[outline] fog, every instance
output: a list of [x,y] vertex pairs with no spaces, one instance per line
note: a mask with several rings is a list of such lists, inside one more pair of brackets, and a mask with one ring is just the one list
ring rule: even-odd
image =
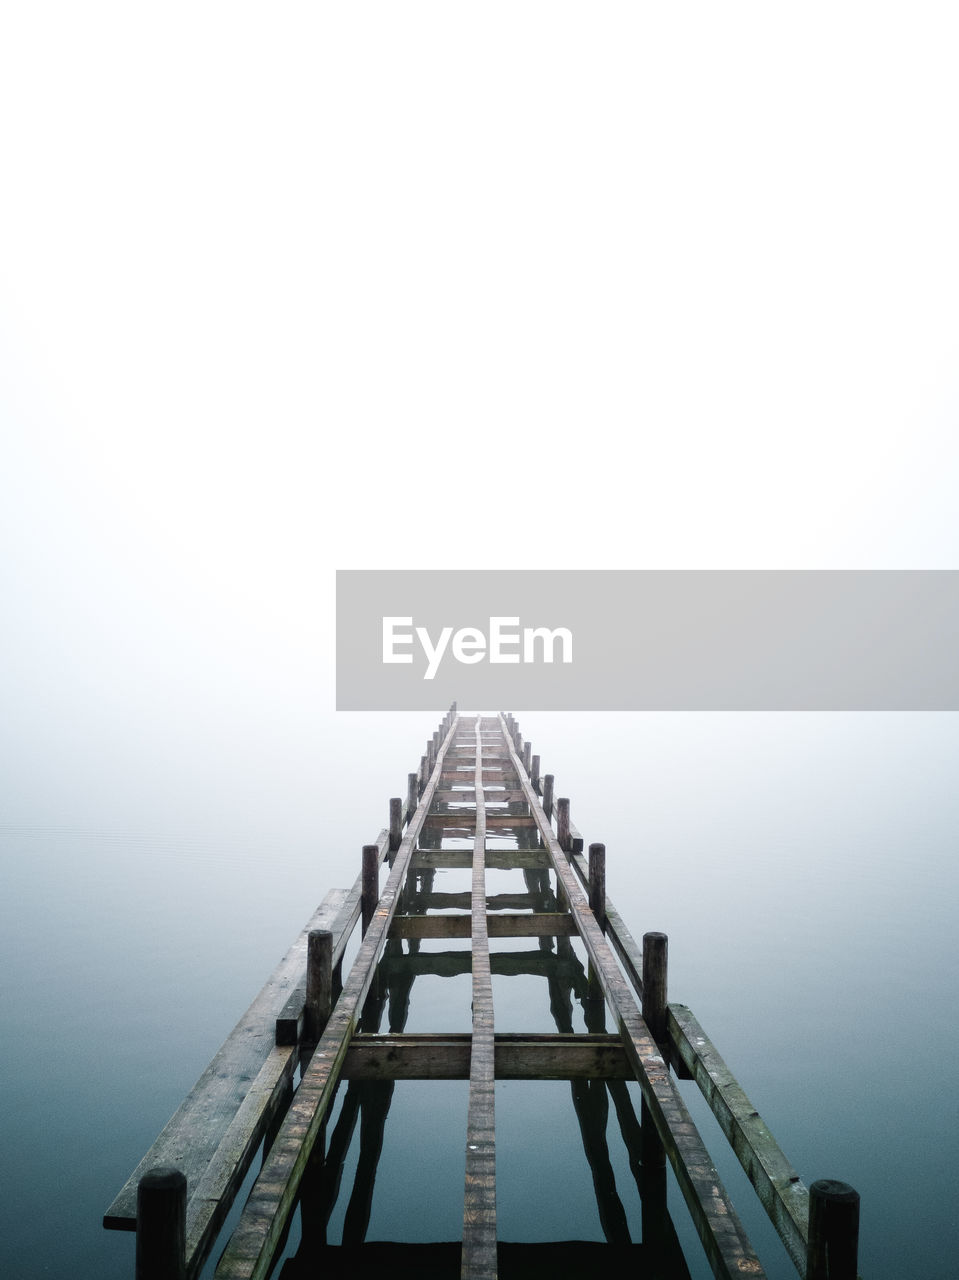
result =
[[[3,929],[3,1126],[20,1178],[3,1213],[12,1274],[128,1275],[128,1242],[99,1232],[99,1214],[328,887],[348,884],[442,714],[335,712],[334,575],[336,568],[956,568],[958,187],[955,176],[955,19],[947,8],[693,6],[660,14],[635,6],[292,5],[269,17],[254,7],[39,3],[0,18],[0,868]],[[905,1274],[922,1223],[925,1276],[956,1250],[954,1213],[945,1206],[936,1087],[951,1073],[933,1012],[955,1003],[947,914],[954,897],[957,730],[954,716],[527,715],[512,706],[587,838],[608,842],[610,893],[634,929],[670,932],[674,997],[690,1003],[751,1091],[778,1109],[775,1131],[805,1178],[843,1176],[861,1189],[869,1276]],[[903,1212],[882,1189],[905,1158],[920,1199]],[[41,1208],[56,1191],[67,1226],[41,1239]]]

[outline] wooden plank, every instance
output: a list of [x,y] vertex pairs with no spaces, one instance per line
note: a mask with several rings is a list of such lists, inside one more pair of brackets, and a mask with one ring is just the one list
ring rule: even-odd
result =
[[[487,932],[490,937],[544,937],[576,936],[575,923],[567,913],[540,912],[529,914],[508,913],[487,915]],[[394,916],[389,936],[401,938],[467,938],[471,936],[471,918],[465,915],[418,915],[414,916]]]
[[[488,785],[484,786],[484,796],[488,806],[509,803],[525,802],[525,798],[521,790]],[[474,801],[474,792],[472,786],[465,789],[449,789],[439,790],[436,795],[437,803],[458,804],[462,803],[472,805]]]
[[[532,1035],[509,1033],[494,1035],[494,1066],[496,1079],[634,1079],[634,1072],[626,1057],[621,1037],[609,1035]],[[351,1041],[341,1074],[345,1079],[469,1079],[471,1036],[467,1034],[416,1034],[387,1035],[357,1034]]]
[[486,816],[485,812],[483,748],[478,717],[475,732],[475,785],[476,805],[472,877],[472,1005],[473,1031],[471,1040],[461,1272],[461,1280],[495,1280],[497,1269],[495,1178],[495,1072],[493,1003],[487,923],[487,899],[485,877]]
[[[568,957],[537,949],[518,951],[498,951],[489,956],[490,972],[499,976],[536,976],[562,979],[567,982],[575,982],[583,976],[583,965],[574,954]],[[392,977],[400,975],[453,977],[474,971],[470,950],[452,950],[440,952],[422,952],[385,957],[381,962],[381,970],[385,976]]]
[[107,1228],[135,1231],[137,1185],[144,1172],[156,1166],[176,1167],[186,1175],[191,1197],[274,1047],[276,1018],[306,966],[307,940],[310,929],[329,928],[346,900],[345,890],[334,890],[328,893],[263,987],[106,1211],[103,1222]]
[[549,849],[557,877],[561,881],[589,957],[616,1022],[654,1122],[667,1153],[716,1279],[729,1280],[746,1275],[759,1278],[765,1275],[702,1140],[673,1081],[656,1042],[650,1034],[588,903],[566,853],[561,849],[552,828],[528,779],[520,778],[545,846]]
[[[430,813],[426,824],[428,829],[443,829],[445,835],[454,836],[462,832],[473,835],[473,822],[476,812],[474,808],[463,807],[451,812]],[[536,826],[532,816],[517,814],[487,812],[485,816],[486,830],[512,829],[527,830]]]
[[[541,899],[541,894],[521,893],[511,894],[503,893],[490,895],[486,899],[486,907],[491,911],[520,911],[524,909],[534,910]],[[435,910],[459,910],[466,911],[471,909],[472,895],[468,893],[446,893],[435,892],[423,895],[422,903],[424,911]]]
[[[552,867],[549,857],[544,849],[520,850],[487,848],[486,853],[486,866],[491,869],[544,869]],[[472,864],[472,851],[467,849],[453,850],[417,850],[412,865],[413,870],[470,868]]]
[[808,1237],[809,1192],[722,1058],[686,1005],[671,1004],[667,1006],[668,1033],[681,1058],[696,1081],[748,1176],[800,1275],[805,1275]]
[[294,1046],[276,1046],[271,1051],[220,1142],[214,1155],[195,1187],[188,1187],[190,1196],[187,1211],[186,1236],[187,1280],[195,1280],[204,1264],[265,1135],[290,1097],[298,1056]]
[[419,806],[395,854],[393,865],[356,959],[319,1042],[218,1265],[215,1273],[218,1280],[265,1280],[282,1241],[305,1168],[332,1097],[346,1051],[374,976],[376,961],[386,938],[423,820],[437,788],[446,750],[456,731],[455,719],[437,753],[437,760]]

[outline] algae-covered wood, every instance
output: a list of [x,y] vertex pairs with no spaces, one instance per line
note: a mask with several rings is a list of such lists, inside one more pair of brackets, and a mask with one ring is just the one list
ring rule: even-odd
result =
[[765,1123],[690,1010],[682,1005],[671,1003],[668,1007],[668,1032],[680,1056],[699,1086],[750,1180],[800,1274],[805,1276],[809,1209],[809,1192],[771,1134]]

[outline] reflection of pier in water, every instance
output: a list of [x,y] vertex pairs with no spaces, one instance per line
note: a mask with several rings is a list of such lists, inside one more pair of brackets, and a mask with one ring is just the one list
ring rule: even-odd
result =
[[[197,1277],[260,1145],[263,1164],[215,1271],[219,1280],[268,1276],[280,1263],[280,1280],[387,1272],[398,1276],[587,1276],[596,1272],[687,1280],[690,1274],[667,1208],[667,1163],[671,1166],[716,1277],[765,1274],[670,1074],[697,1079],[801,1275],[812,1280],[855,1278],[858,1196],[842,1183],[816,1183],[808,1192],[687,1008],[666,1003],[665,937],[647,933],[641,952],[605,895],[605,848],[591,844],[588,861],[568,811],[510,717],[466,719],[452,708],[409,782],[406,801],[392,800],[390,828],[364,850],[362,874],[351,892],[333,891],[108,1211],[105,1225],[136,1230],[139,1278]],[[495,1081],[565,1079],[588,1166],[603,1240],[509,1243],[497,1232]],[[432,1244],[368,1241],[375,1185],[397,1081],[468,1080],[462,1239]],[[471,976],[470,1032],[408,1030],[416,979],[460,979]],[[552,1031],[501,1033],[494,1031],[493,980],[544,979]],[[614,1135],[621,1142],[641,1212],[624,1203],[609,1149]],[[344,952],[358,921],[363,933],[350,973],[343,981]],[[293,1251],[286,1247],[296,1206],[301,1239]],[[544,1167],[543,1174],[562,1193],[562,1172]],[[512,875],[516,891],[504,892],[495,882]],[[341,1226],[329,1241],[334,1213]]]

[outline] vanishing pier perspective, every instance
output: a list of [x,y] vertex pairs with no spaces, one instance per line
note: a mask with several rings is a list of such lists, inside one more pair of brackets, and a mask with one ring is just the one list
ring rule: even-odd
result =
[[[667,1001],[667,938],[651,931],[637,944],[605,893],[605,847],[585,843],[570,820],[570,800],[558,797],[512,715],[460,716],[454,703],[430,742],[404,798],[390,800],[388,828],[362,850],[362,870],[351,890],[331,891],[104,1215],[105,1227],[136,1232],[136,1280],[194,1280],[219,1247],[216,1280],[377,1275],[385,1277],[632,1277],[678,1280],[690,1274],[666,1205],[669,1165],[716,1278],[765,1275],[678,1088],[676,1078],[696,1081],[803,1280],[856,1280],[859,1196],[844,1183],[824,1179],[805,1186],[688,1007]],[[497,1227],[496,1081],[569,1081],[572,1120],[580,1132],[605,1240],[509,1241]],[[396,1081],[468,1080],[468,1103],[463,1134],[461,1238],[424,1243],[367,1239],[374,1182]],[[407,1032],[411,990],[424,977],[471,977],[471,1032]],[[497,1032],[493,978],[531,974],[547,981],[551,1033]],[[641,1204],[641,1232],[628,1222],[616,1189],[605,1133],[611,1102]],[[513,872],[524,892],[490,892],[503,871]],[[471,889],[446,892],[443,874],[457,871]],[[342,1233],[328,1231],[333,1214],[347,1201]],[[563,1169],[550,1170],[554,1197],[564,1196]]]

